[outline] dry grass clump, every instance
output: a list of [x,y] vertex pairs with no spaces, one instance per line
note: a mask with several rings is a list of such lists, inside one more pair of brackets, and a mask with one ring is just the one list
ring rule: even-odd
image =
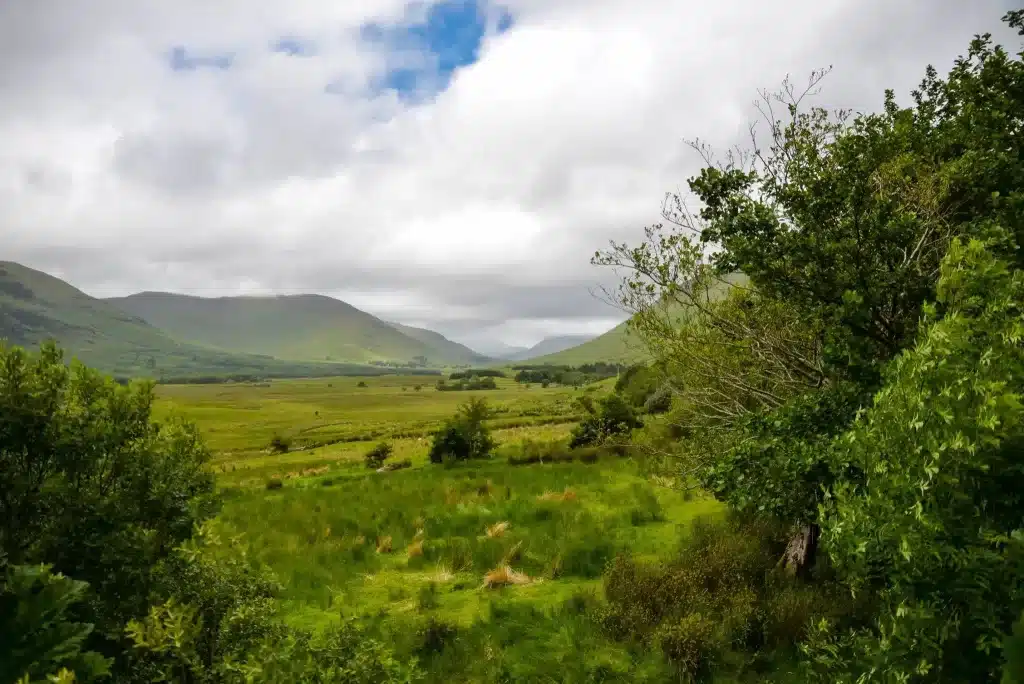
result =
[[376,547],[376,552],[379,554],[392,552],[392,535],[381,537],[379,536]]
[[407,553],[410,558],[423,556],[423,539],[417,539],[412,542],[407,548]]
[[455,576],[450,567],[446,565],[440,564],[437,567],[433,580],[438,583],[444,583],[452,580]]
[[546,492],[538,497],[538,501],[557,502],[562,502],[575,501],[577,496],[574,490],[566,486],[566,489],[562,492]]
[[485,574],[483,588],[493,589],[511,585],[522,585],[530,583],[533,580],[525,574],[514,570],[506,564],[503,564]]
[[501,521],[487,527],[485,531],[487,538],[499,538],[503,536],[506,531],[510,528],[510,522],[506,521]]

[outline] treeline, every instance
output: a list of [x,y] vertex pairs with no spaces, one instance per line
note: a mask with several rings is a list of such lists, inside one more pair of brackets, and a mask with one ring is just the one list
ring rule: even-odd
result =
[[505,373],[496,369],[468,369],[466,370],[453,372],[449,375],[449,379],[453,380],[468,379],[476,377],[505,378],[507,377]]
[[580,386],[615,376],[622,370],[626,368],[625,364],[599,362],[576,366],[558,365],[536,365],[522,364],[513,366],[513,370],[518,371],[514,377],[515,381],[521,383],[555,384],[570,386]]
[[[669,413],[637,435],[635,447],[666,482],[704,489],[729,506],[742,525],[701,538],[701,568],[684,559],[663,569],[622,561],[606,579],[606,626],[624,639],[658,645],[688,678],[732,679],[736,662],[771,662],[807,682],[1021,682],[1024,674],[1024,257],[1024,63],[981,35],[945,78],[929,68],[909,107],[901,107],[890,91],[881,113],[856,115],[806,107],[803,89],[787,82],[777,96],[765,95],[769,136],[735,164],[709,165],[688,183],[701,208],[690,212],[678,197],[639,247],[614,243],[593,261],[629,271],[618,302],[634,314],[630,324],[655,357],[651,368],[633,370],[619,388],[640,398],[654,388],[671,390]],[[628,419],[625,403],[593,412],[594,436],[619,414]],[[1024,10],[1005,17],[1024,36]],[[700,568],[719,569],[691,585]],[[790,627],[780,634],[774,621],[790,619]],[[814,74],[808,92],[826,75]]]
[[489,390],[498,389],[494,376],[487,376],[483,377],[471,376],[467,379],[462,379],[449,383],[442,379],[437,382],[436,387],[438,391]]

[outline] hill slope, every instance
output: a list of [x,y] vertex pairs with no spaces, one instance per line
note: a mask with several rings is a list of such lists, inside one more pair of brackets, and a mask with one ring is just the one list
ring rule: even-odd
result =
[[591,335],[564,335],[545,338],[530,348],[505,357],[508,360],[528,360],[556,353],[582,345],[595,338]]
[[178,339],[218,349],[270,355],[280,359],[300,361],[341,361],[359,363],[378,361],[410,361],[422,355],[433,363],[451,363],[452,359],[440,357],[438,349],[408,335],[391,325],[342,301],[321,295],[249,296],[206,298],[159,292],[146,292],[105,301],[150,323]]
[[9,343],[31,349],[48,338],[56,339],[69,357],[76,357],[88,365],[120,377],[140,375],[161,376],[251,374],[335,374],[357,371],[357,367],[338,364],[286,364],[267,357],[223,352],[180,342],[136,316],[125,312],[106,302],[89,296],[60,279],[12,262],[0,262],[0,337]]
[[628,331],[627,322],[623,322],[605,333],[575,346],[554,352],[526,358],[530,363],[573,366],[601,361],[608,362],[633,363],[645,360],[648,356],[640,340]]
[[488,362],[491,358],[459,343],[455,342],[432,330],[390,322],[389,324],[407,336],[417,340],[431,349],[433,353],[427,354],[428,358],[434,358],[455,364],[467,364]]
[[[532,363],[558,365],[577,365],[602,361],[609,362],[632,363],[647,361],[650,356],[642,341],[633,333],[629,331],[627,320],[612,329],[583,344],[555,353],[528,359]],[[710,297],[714,299],[725,296],[730,291],[730,284],[743,285],[748,283],[746,276],[736,273],[725,277],[711,288]],[[686,308],[682,307],[677,309],[672,315],[677,316],[680,321],[687,317]]]

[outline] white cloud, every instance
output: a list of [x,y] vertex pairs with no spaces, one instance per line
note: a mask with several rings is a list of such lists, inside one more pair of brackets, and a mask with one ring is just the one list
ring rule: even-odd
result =
[[[594,0],[509,0],[514,29],[488,38],[475,65],[458,71],[448,89],[431,102],[412,108],[391,95],[370,96],[369,85],[396,56],[357,40],[366,22],[395,23],[411,10],[399,0],[352,3],[100,0],[77,4],[36,0],[0,5],[0,205],[5,213],[0,245],[3,256],[64,275],[86,291],[104,296],[143,289],[170,289],[210,295],[255,291],[344,293],[348,300],[388,317],[434,326],[480,340],[495,334],[520,343],[549,334],[611,326],[616,313],[592,301],[586,289],[611,275],[590,268],[589,255],[612,238],[634,238],[657,214],[663,192],[680,187],[698,165],[680,141],[696,135],[727,146],[746,131],[757,89],[832,63],[823,103],[875,109],[886,86],[905,92],[917,82],[929,61],[944,70],[977,31],[996,30],[1006,1],[791,0],[785,3]],[[174,72],[167,67],[168,51],[177,44],[198,55],[234,54],[233,68]],[[289,35],[316,46],[309,56],[292,57],[267,49]]]

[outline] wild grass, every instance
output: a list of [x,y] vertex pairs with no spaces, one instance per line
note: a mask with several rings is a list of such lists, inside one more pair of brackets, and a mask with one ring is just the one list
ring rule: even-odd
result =
[[[204,386],[162,389],[165,402],[176,402],[173,411],[204,418],[199,427],[214,438],[215,464],[224,500],[217,523],[223,534],[241,539],[251,563],[269,566],[283,586],[280,607],[292,625],[317,628],[351,615],[421,661],[431,682],[509,681],[620,682],[668,681],[679,676],[682,667],[698,672],[720,654],[719,629],[705,630],[713,618],[677,609],[668,625],[635,623],[623,572],[672,565],[694,519],[720,515],[722,508],[712,500],[654,485],[628,457],[596,449],[569,451],[565,445],[571,423],[495,430],[499,446],[492,459],[446,467],[428,464],[426,438],[396,437],[411,414],[422,424],[436,425],[453,411],[452,392],[402,392],[402,377],[370,378],[355,401],[356,379],[276,382],[269,387]],[[382,473],[365,467],[366,444],[353,441],[303,449],[301,435],[310,432],[299,422],[287,429],[288,417],[315,412],[353,434],[369,428],[387,433],[394,450],[385,463],[410,463],[410,467]],[[570,419],[571,390],[512,389],[487,392],[501,401],[499,419]],[[812,598],[791,594],[753,602],[775,617],[765,635],[796,632]],[[737,589],[735,599],[712,607],[741,623],[747,594]],[[276,434],[292,438],[289,452],[269,453],[269,436]],[[614,628],[616,624],[633,625],[643,648]],[[250,428],[254,435],[228,435],[228,430]]]

